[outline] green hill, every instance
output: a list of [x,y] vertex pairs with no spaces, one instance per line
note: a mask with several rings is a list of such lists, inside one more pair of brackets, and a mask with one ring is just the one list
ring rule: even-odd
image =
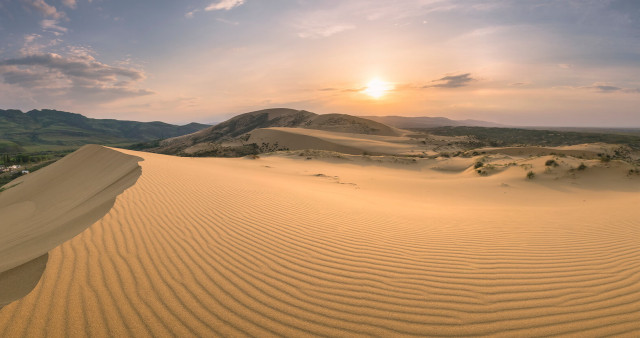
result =
[[78,114],[54,110],[34,110],[24,113],[19,110],[0,110],[0,153],[10,153],[68,149],[78,147],[85,144],[121,145],[169,138],[189,134],[208,127],[208,125],[193,123],[182,126],[173,125],[161,122],[147,122],[125,121],[110,119],[94,119]]

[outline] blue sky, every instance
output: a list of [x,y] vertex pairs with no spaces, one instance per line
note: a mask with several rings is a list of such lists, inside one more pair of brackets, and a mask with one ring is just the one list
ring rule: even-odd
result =
[[[459,119],[471,118],[523,125],[640,126],[640,0],[398,0],[394,1],[230,0],[200,1],[0,0],[0,108],[52,108],[71,111],[94,117],[175,122],[218,121],[243,112],[270,107],[289,107],[323,113],[346,113],[358,115],[442,116]],[[365,87],[374,79],[388,84],[383,96],[371,97]]]

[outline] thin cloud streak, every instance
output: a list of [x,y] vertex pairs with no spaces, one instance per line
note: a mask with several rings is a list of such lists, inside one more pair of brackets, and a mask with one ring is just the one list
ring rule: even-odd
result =
[[205,8],[205,11],[230,10],[236,7],[240,6],[244,4],[244,0],[221,0],[211,4]]
[[475,81],[475,79],[471,77],[471,73],[465,73],[465,74],[446,76],[437,80],[433,80],[432,82],[436,82],[436,84],[430,84],[423,87],[424,88],[429,88],[433,87],[442,88],[457,88],[467,86],[471,82]]

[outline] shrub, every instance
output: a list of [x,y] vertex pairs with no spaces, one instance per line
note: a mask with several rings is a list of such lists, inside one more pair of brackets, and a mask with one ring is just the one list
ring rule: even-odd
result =
[[583,163],[581,163],[577,168],[577,170],[582,171],[586,169],[588,167]]
[[476,162],[474,165],[474,169],[476,169],[480,168],[484,166],[484,163],[480,162]]
[[556,167],[560,165],[555,161],[556,160],[551,159],[545,162],[545,166],[551,166]]
[[526,176],[528,180],[529,179],[533,179],[535,177],[535,173],[533,171],[529,171]]

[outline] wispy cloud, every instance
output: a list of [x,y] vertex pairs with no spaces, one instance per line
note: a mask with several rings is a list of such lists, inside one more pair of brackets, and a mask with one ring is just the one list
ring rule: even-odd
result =
[[246,1],[242,0],[220,0],[211,4],[205,8],[205,11],[228,10],[240,6]]
[[48,17],[55,19],[61,19],[66,17],[65,13],[57,10],[54,6],[50,5],[43,0],[24,0],[29,6],[42,14],[43,16]]
[[573,87],[574,88],[594,90],[600,93],[606,94],[615,93],[640,93],[640,88],[628,88],[622,87],[608,83],[601,82],[597,82],[589,86]]
[[335,24],[333,25],[308,25],[305,27],[300,27],[300,31],[297,35],[301,38],[326,38],[344,31],[350,30],[355,28],[355,25],[345,24]]
[[599,85],[597,86],[593,86],[592,88],[596,89],[601,92],[606,93],[620,91],[624,89],[619,87],[614,86],[604,85]]
[[457,88],[467,86],[471,82],[475,81],[475,79],[471,77],[471,73],[464,73],[466,74],[454,75],[446,76],[436,80],[431,81],[436,84],[429,84],[424,86],[423,88],[437,87],[440,88]]
[[45,50],[54,46],[60,45],[61,40],[57,38],[51,39],[45,38],[39,34],[28,34],[24,36],[24,43],[22,47],[19,51],[21,55],[28,55],[41,53]]
[[73,9],[77,8],[77,4],[76,0],[62,0],[62,4],[65,6],[70,8]]
[[40,24],[43,30],[46,30],[51,31],[58,34],[67,33],[68,29],[59,25],[59,21],[55,19],[45,19],[40,22]]
[[185,14],[184,17],[188,19],[190,19],[194,17],[195,13],[199,12],[199,10],[197,9],[190,11]]

